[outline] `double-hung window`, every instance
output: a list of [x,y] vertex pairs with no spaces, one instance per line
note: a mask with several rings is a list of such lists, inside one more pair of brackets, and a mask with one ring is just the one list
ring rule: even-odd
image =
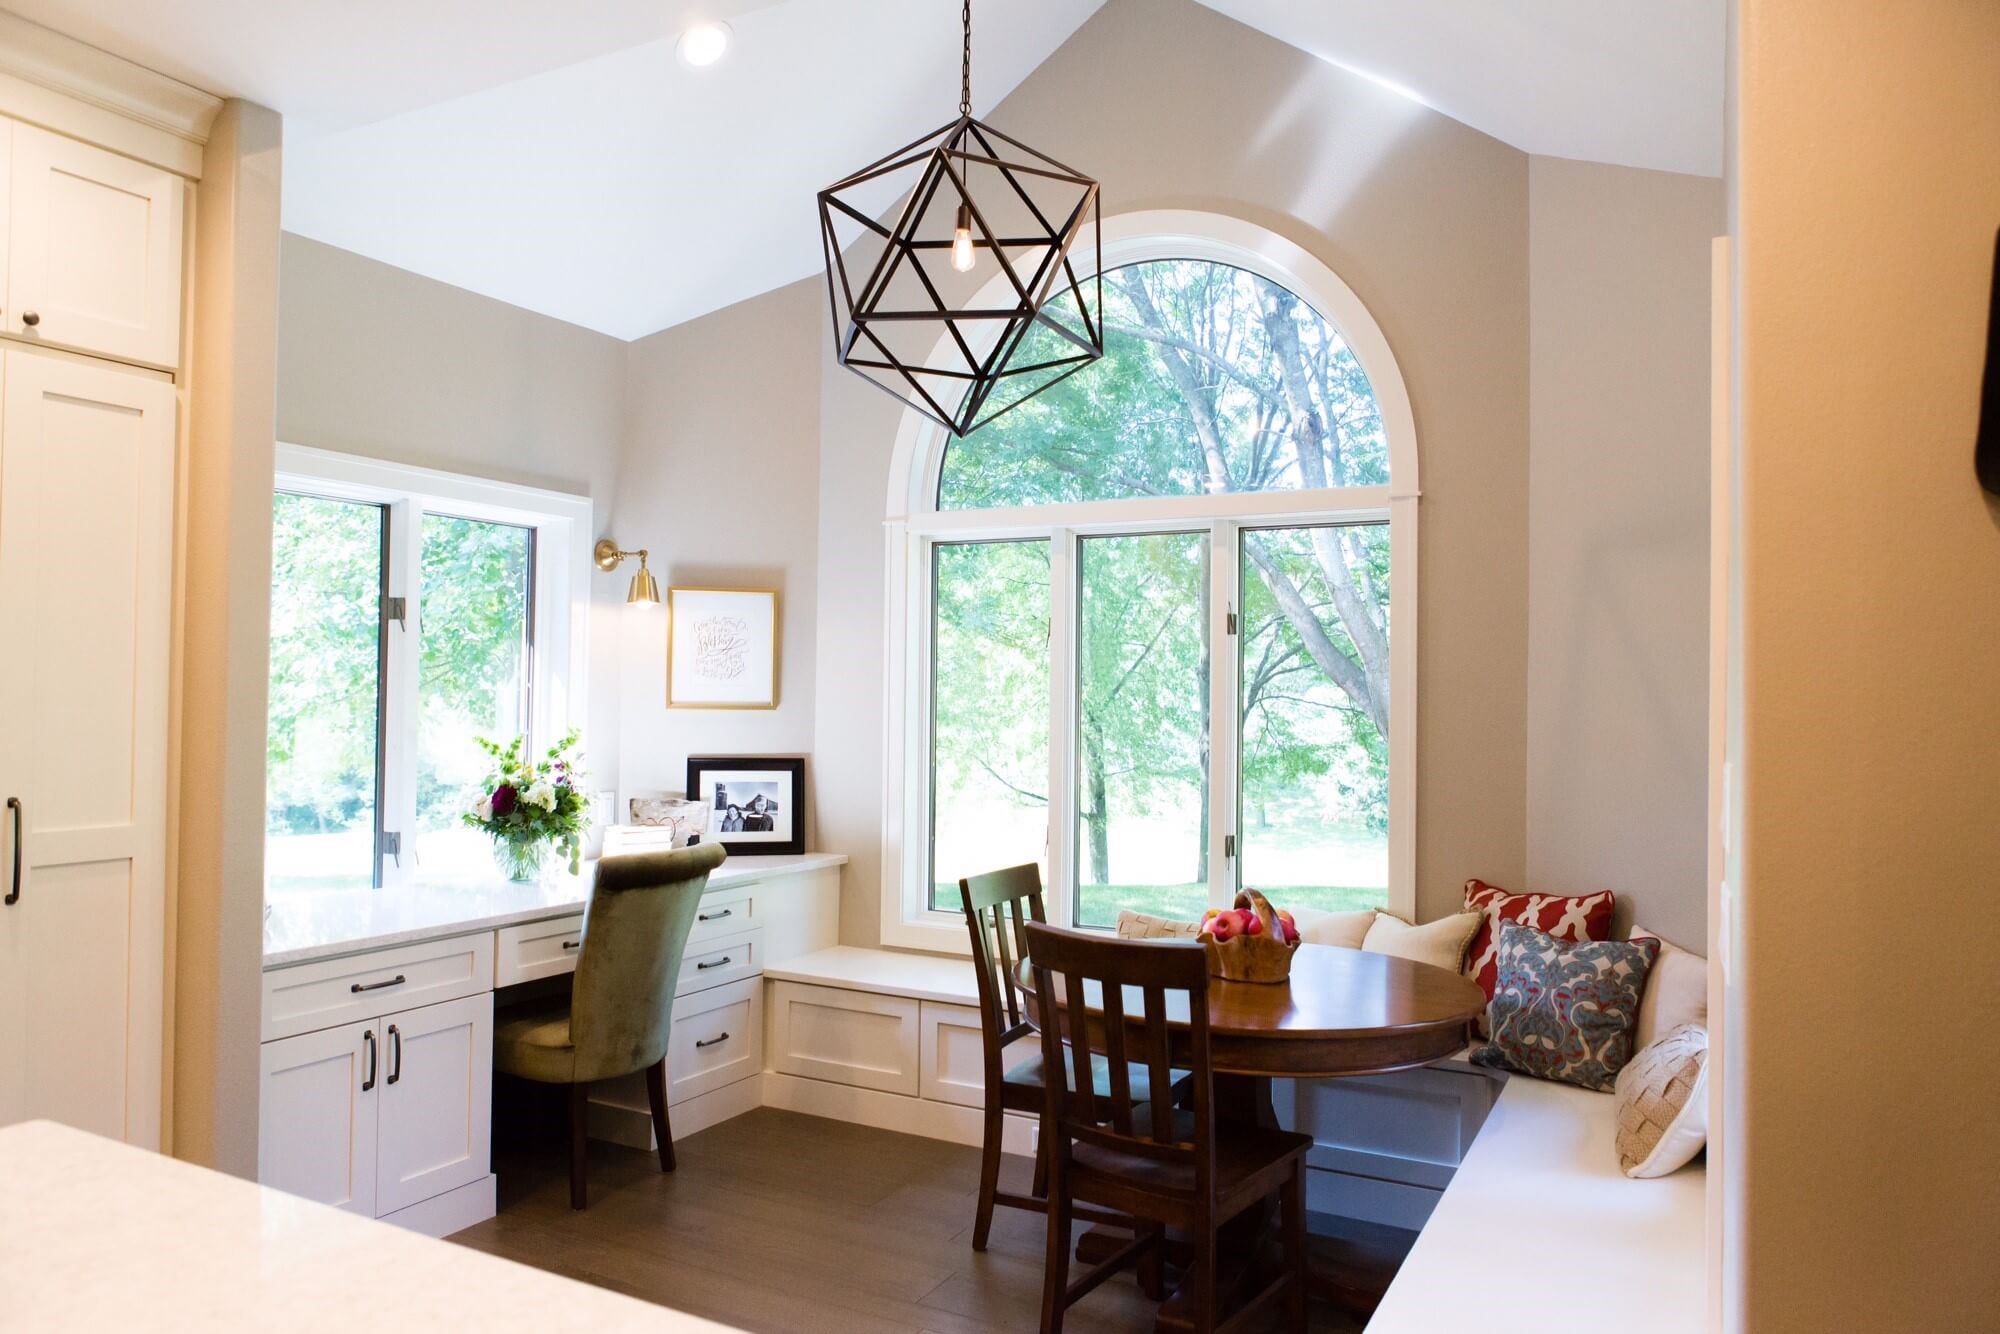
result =
[[[960,936],[958,877],[1023,862],[1040,862],[1056,921],[1109,929],[1122,909],[1186,919],[1255,886],[1281,904],[1336,910],[1413,904],[1415,456],[1407,400],[1382,336],[1349,290],[1304,253],[1255,228],[1187,215],[1128,215],[1104,249],[1105,357],[960,441],[907,430],[899,455],[911,501],[892,521],[892,648],[891,791],[901,795],[886,836],[883,933],[888,943],[952,946]],[[1174,234],[1142,234],[1170,220]]]
[[268,894],[481,880],[494,874],[487,842],[461,822],[488,765],[476,738],[549,744],[582,718],[590,504],[586,498],[286,445],[280,446],[273,509],[270,676],[268,709],[266,882]]

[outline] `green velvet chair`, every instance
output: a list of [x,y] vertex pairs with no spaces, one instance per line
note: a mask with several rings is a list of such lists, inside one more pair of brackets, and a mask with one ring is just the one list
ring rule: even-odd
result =
[[572,1209],[584,1209],[587,1199],[585,1156],[588,1091],[591,1083],[645,1071],[662,1172],[674,1171],[675,1159],[666,1103],[665,1070],[675,990],[689,934],[710,873],[727,856],[720,844],[706,843],[679,850],[603,857],[588,904],[571,995],[549,1004],[532,1004],[495,1017],[495,1070],[537,1082],[568,1085]]

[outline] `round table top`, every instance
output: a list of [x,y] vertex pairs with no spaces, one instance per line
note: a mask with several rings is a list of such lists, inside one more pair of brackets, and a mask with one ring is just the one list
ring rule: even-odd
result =
[[[1308,943],[1299,947],[1287,982],[1268,984],[1209,978],[1208,1006],[1213,1068],[1239,1074],[1312,1077],[1375,1073],[1418,1066],[1456,1053],[1467,1043],[1468,1026],[1486,1007],[1480,986],[1458,973],[1390,955]],[[1169,996],[1169,1029],[1183,1035],[1187,1030],[1185,994]],[[1035,1003],[1032,972],[1023,967],[1021,980],[1032,1007]],[[1127,1017],[1144,1012],[1136,992],[1126,1002]]]

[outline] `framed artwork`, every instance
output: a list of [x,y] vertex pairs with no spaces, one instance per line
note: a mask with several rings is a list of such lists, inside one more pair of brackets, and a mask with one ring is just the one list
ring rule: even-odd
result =
[[727,590],[677,587],[668,589],[667,704],[669,708],[772,709],[777,708],[777,592],[773,590]]
[[804,759],[709,756],[691,756],[687,762],[686,795],[707,808],[709,841],[719,841],[731,855],[768,855],[799,854],[804,852]]

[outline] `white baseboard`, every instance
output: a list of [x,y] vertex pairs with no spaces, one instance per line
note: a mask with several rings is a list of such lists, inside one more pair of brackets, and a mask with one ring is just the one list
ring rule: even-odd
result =
[[[670,1129],[677,1141],[762,1105],[759,1074],[672,1105],[669,1109]],[[595,1091],[589,1104],[588,1133],[592,1138],[651,1152],[657,1147],[652,1127],[649,1104],[632,1105],[625,1101],[618,1085]]]
[[[977,1147],[983,1142],[983,1114],[977,1108],[834,1083],[766,1070],[762,1077],[762,1105]],[[1033,1156],[1038,1128],[1035,1118],[1009,1113],[1004,1120],[1002,1151],[1023,1156]]]
[[496,1177],[489,1173],[479,1180],[383,1216],[378,1220],[441,1239],[496,1215]]

